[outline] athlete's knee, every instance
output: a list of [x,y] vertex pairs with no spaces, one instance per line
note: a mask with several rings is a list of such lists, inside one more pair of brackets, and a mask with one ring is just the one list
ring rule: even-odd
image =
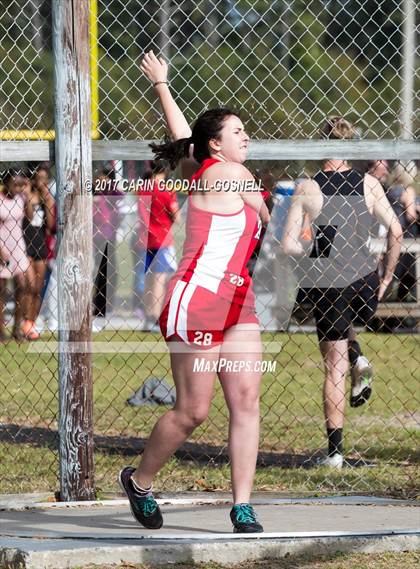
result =
[[230,407],[231,411],[231,414],[238,414],[255,415],[259,415],[259,404],[260,400],[259,393],[253,390],[248,392],[246,391],[242,392],[232,403]]
[[209,408],[207,405],[197,405],[197,406],[185,408],[178,411],[179,418],[183,425],[187,430],[193,430],[199,426],[207,419]]

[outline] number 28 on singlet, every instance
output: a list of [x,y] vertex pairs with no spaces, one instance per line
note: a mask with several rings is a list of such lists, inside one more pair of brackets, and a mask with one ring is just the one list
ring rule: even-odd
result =
[[239,275],[232,273],[230,273],[229,282],[234,285],[240,287],[244,284],[245,280],[244,278]]

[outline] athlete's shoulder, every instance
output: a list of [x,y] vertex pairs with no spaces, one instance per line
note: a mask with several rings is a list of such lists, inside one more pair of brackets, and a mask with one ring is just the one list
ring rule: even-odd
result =
[[234,162],[220,162],[211,166],[211,175],[216,175],[217,177],[221,177],[225,179],[254,179],[254,177],[250,171],[242,164]]

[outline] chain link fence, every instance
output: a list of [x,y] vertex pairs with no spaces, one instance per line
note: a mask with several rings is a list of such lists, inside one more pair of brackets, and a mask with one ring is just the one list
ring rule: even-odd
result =
[[[91,2],[92,100],[93,136],[123,144],[125,140],[162,140],[166,128],[149,82],[139,72],[139,59],[150,48],[170,60],[170,87],[190,123],[205,109],[226,104],[240,111],[252,139],[317,139],[328,115],[343,115],[355,124],[359,138],[380,141],[406,135],[419,136],[419,9],[409,2],[390,0],[378,2],[222,1],[104,2]],[[407,224],[400,261],[386,297],[368,323],[356,318],[355,327],[362,350],[374,368],[373,396],[364,406],[346,409],[345,452],[348,466],[339,472],[317,467],[316,459],[324,455],[326,446],[322,390],[324,374],[310,296],[298,282],[299,261],[281,253],[280,243],[290,200],[299,180],[314,176],[323,166],[309,155],[305,160],[251,160],[246,164],[262,181],[273,201],[272,221],[252,267],[267,368],[263,376],[261,407],[261,439],[255,488],[270,490],[414,495],[417,486],[416,449],[418,438],[418,324],[420,315],[418,213],[416,165],[403,156],[388,161],[385,153],[375,161],[353,161],[353,167],[376,176],[387,189],[389,203]],[[108,160],[96,154],[93,185],[94,272],[92,276],[95,466],[97,492],[115,492],[115,473],[140,452],[157,418],[165,412],[174,395],[169,357],[156,324],[166,283],[180,259],[185,235],[186,193],[169,194],[157,210],[136,195],[136,182],[152,176],[149,160]],[[16,272],[26,278],[0,278],[5,322],[1,351],[0,475],[2,492],[56,491],[58,469],[57,302],[54,233],[54,162],[11,162],[2,151],[1,244],[10,257],[30,258],[32,269]],[[1,2],[3,89],[5,96],[0,107],[2,141],[47,139],[53,135],[53,93],[50,1]],[[160,474],[155,487],[172,491],[228,489],[230,483],[227,447],[228,412],[219,386],[209,416]],[[144,236],[152,223],[161,224],[164,216],[172,221],[173,238],[155,258],[146,251]],[[378,268],[382,270],[385,235],[378,225],[373,227],[369,248]],[[18,168],[21,188],[29,178],[32,189],[13,192],[3,178],[8,167]],[[29,232],[23,221],[27,215],[17,194],[26,190],[36,208]],[[407,61],[407,9],[414,10],[414,43]],[[315,228],[303,225],[301,238],[312,244]],[[37,338],[30,342],[9,337],[15,332]],[[403,81],[411,64],[413,87]],[[411,108],[410,122],[405,124],[402,109]],[[36,328],[18,323],[18,318],[36,322]],[[26,236],[25,246],[20,245],[19,227]],[[350,378],[344,397],[350,397]]]
[[[343,115],[358,124],[362,138],[395,138],[401,134],[401,110],[404,105],[404,66],[409,64],[413,82],[413,137],[419,134],[418,98],[419,86],[418,57],[418,8],[415,3],[389,0],[366,4],[358,1],[262,2],[233,1],[129,2],[92,0],[91,7],[97,18],[92,24],[92,68],[99,71],[100,137],[108,139],[162,139],[165,129],[155,104],[151,86],[142,78],[138,68],[139,59],[146,50],[153,49],[171,60],[171,84],[189,120],[193,120],[203,109],[221,105],[232,105],[246,115],[249,134],[255,139],[308,138],[317,137],[325,116],[332,114]],[[51,26],[51,3],[44,0],[32,0],[27,2],[2,2],[2,57],[5,75],[1,120],[4,130],[42,131],[53,129]],[[414,33],[408,57],[404,57],[405,25],[414,18]]]

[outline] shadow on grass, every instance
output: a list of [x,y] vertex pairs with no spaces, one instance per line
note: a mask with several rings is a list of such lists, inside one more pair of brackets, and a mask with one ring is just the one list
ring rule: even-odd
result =
[[[31,444],[35,446],[58,450],[59,442],[58,431],[42,427],[32,427],[15,424],[0,424],[0,442],[12,444]],[[137,456],[143,452],[147,440],[128,436],[102,435],[96,434],[94,438],[95,451],[102,452],[106,454],[124,456]],[[187,442],[174,455],[178,460],[189,461],[208,465],[213,464],[226,464],[229,460],[226,447],[199,443]],[[322,452],[317,451],[313,453],[301,454],[293,453],[265,452],[261,451],[258,456],[257,466],[262,467],[270,467],[274,466],[287,469],[294,468],[310,469],[314,467],[319,456],[322,456]],[[366,462],[356,459],[348,458],[347,462],[350,466],[357,467],[366,466]]]
[[[59,439],[58,431],[40,427],[31,427],[14,424],[1,424],[0,429],[0,442],[5,442],[13,444],[32,444],[39,447],[45,447],[57,451]],[[125,456],[136,456],[143,452],[147,440],[140,438],[96,434],[94,438],[95,451]],[[225,464],[228,460],[227,447],[190,442],[185,444],[175,453],[175,457],[180,460],[192,461],[203,463]],[[308,467],[309,456],[302,454],[263,452],[258,455],[258,466],[278,466],[286,468],[299,467],[303,466]]]
[[374,460],[380,458],[380,459],[390,463],[398,465],[398,463],[410,464],[415,465],[420,463],[420,452],[411,446],[406,446],[402,444],[395,444],[395,443],[386,447],[380,446],[370,446],[368,449],[361,451],[365,459]]

